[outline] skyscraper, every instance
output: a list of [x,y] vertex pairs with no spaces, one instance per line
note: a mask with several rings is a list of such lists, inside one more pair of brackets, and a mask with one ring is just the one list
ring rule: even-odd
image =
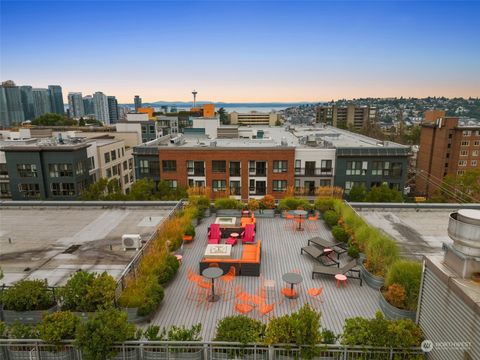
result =
[[50,98],[51,108],[51,112],[57,114],[64,115],[64,104],[62,90],[61,86],[57,85],[49,85],[48,87]]
[[109,96],[107,97],[108,103],[108,107],[110,124],[114,124],[118,122],[119,118],[118,102],[115,96]]
[[95,113],[94,103],[93,98],[91,95],[88,95],[84,97],[83,98],[84,114],[87,115],[94,115]]
[[48,89],[40,88],[34,88],[32,89],[34,104],[34,117],[37,118],[42,115],[46,113],[50,113],[51,111],[51,106],[49,94],[49,90]]
[[20,86],[21,100],[23,108],[25,120],[34,120],[34,102],[33,98],[32,87],[30,86]]
[[68,94],[68,101],[70,113],[70,117],[75,118],[77,119],[82,117],[85,115],[84,104],[81,92],[72,92]]
[[135,112],[137,112],[140,107],[141,109],[142,105],[142,99],[138,96],[140,95],[135,95],[134,100]]
[[21,99],[21,95],[19,87],[17,87],[13,81],[4,81],[0,87],[0,126],[7,127],[11,126],[14,123],[19,123],[25,120],[24,115]]
[[93,95],[95,113],[96,119],[104,123],[104,124],[108,124],[110,123],[109,114],[108,103],[108,99],[106,95],[102,92],[95,92]]

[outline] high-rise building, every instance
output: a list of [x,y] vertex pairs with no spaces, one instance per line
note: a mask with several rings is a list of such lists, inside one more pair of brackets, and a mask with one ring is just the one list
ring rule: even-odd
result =
[[48,89],[38,88],[33,88],[32,91],[34,103],[34,117],[37,118],[42,115],[46,113],[50,113],[52,111],[51,108],[50,98]]
[[137,110],[142,107],[142,99],[138,96],[140,95],[135,95],[134,100],[135,111],[139,111]]
[[21,100],[23,108],[25,120],[34,120],[34,102],[33,98],[32,87],[30,86],[20,86]]
[[70,117],[75,118],[80,118],[84,116],[85,114],[84,104],[81,92],[72,92],[68,94],[68,101],[70,113]]
[[317,108],[316,121],[318,123],[322,123],[336,127],[346,129],[351,127],[357,129],[366,128],[376,123],[378,114],[377,113],[377,108],[369,106],[357,106],[354,104],[349,104],[346,106],[331,105],[327,106],[320,106]]
[[94,107],[96,119],[104,123],[104,124],[108,124],[110,123],[109,114],[108,103],[108,99],[106,95],[102,92],[95,92],[93,96],[94,103]]
[[110,124],[114,124],[118,122],[119,120],[119,115],[118,104],[117,100],[115,96],[108,96],[107,99],[108,103],[108,107]]
[[462,126],[459,121],[459,117],[445,117],[445,111],[432,110],[425,113],[424,121],[421,125],[420,148],[418,153],[417,164],[416,192],[419,195],[431,196],[435,189],[437,189],[446,175],[450,175],[454,176],[461,175],[468,169],[480,169],[480,126]]
[[234,111],[229,114],[230,123],[233,125],[267,125],[274,126],[281,117],[279,113],[272,111],[270,113],[266,113],[262,112],[252,111],[248,113],[238,113]]
[[4,127],[8,127],[15,123],[19,123],[25,120],[24,113],[21,100],[21,95],[19,87],[17,87],[13,81],[4,81],[0,87],[0,126]]
[[90,115],[94,115],[95,113],[94,101],[92,96],[90,95],[88,95],[84,97],[83,98],[84,114],[88,116]]
[[51,112],[57,114],[64,115],[65,111],[64,110],[64,104],[62,90],[61,86],[57,85],[49,85],[48,87],[50,99],[51,107]]

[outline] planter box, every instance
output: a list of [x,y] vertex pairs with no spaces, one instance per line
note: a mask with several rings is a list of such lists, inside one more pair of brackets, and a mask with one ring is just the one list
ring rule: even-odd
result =
[[67,360],[74,359],[75,357],[74,353],[70,350],[63,350],[59,351],[55,351],[57,352],[51,351],[40,351],[40,359],[45,360]]
[[219,217],[240,217],[241,215],[241,210],[235,209],[217,209],[216,212],[216,216]]
[[210,359],[213,360],[234,359],[255,360],[253,359],[262,360],[267,360],[269,359],[268,354],[268,352],[258,353],[255,355],[254,354],[236,355],[235,352],[240,352],[243,350],[231,350],[225,349],[221,351],[217,349],[217,351],[213,350]]
[[152,350],[148,350],[144,349],[143,352],[143,360],[162,360],[170,358],[167,356],[169,355],[166,350],[160,350],[156,351]]
[[111,360],[135,360],[140,359],[139,352],[137,349],[132,349],[128,350],[124,350],[126,351],[121,350],[113,357],[109,359]]
[[25,347],[25,350],[15,350],[9,349],[8,352],[8,358],[6,359],[14,360],[18,360],[35,359],[38,357],[38,353],[35,351],[33,347],[29,350]]
[[382,277],[376,276],[370,273],[365,267],[363,263],[360,266],[361,271],[361,275],[368,285],[374,289],[379,290],[384,284],[384,278]]
[[12,310],[2,310],[3,321],[8,324],[11,324],[15,322],[19,322],[23,324],[27,324],[34,325],[41,322],[43,314],[46,312],[54,312],[58,310],[58,306],[54,304],[54,306],[46,310],[37,310],[20,312]]
[[416,311],[405,310],[397,308],[390,304],[385,298],[381,290],[379,292],[379,303],[380,307],[386,318],[391,320],[404,319],[410,319],[414,322],[416,319]]
[[168,359],[195,359],[202,360],[203,358],[203,349],[199,349],[192,352],[171,352],[167,355],[169,355]]
[[255,210],[254,213],[255,217],[258,218],[274,218],[275,216],[275,210],[273,209],[265,209],[263,210]]

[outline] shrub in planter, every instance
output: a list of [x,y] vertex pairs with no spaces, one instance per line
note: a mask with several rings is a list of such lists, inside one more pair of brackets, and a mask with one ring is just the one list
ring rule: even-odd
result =
[[348,256],[349,256],[354,259],[358,259],[359,257],[360,252],[357,246],[353,244],[350,244],[347,251]]
[[71,312],[67,311],[62,311],[44,315],[42,322],[38,326],[38,331],[41,339],[48,344],[55,345],[55,350],[59,350],[62,348],[61,341],[66,340],[74,339],[77,327],[81,320]]
[[384,277],[388,268],[398,259],[399,250],[397,244],[393,240],[382,235],[377,235],[369,240],[366,245],[365,252],[367,259],[365,263],[365,268],[372,274],[380,277]]
[[327,225],[331,228],[338,224],[339,218],[339,217],[334,211],[330,210],[328,210],[323,214],[323,218]]
[[243,205],[244,204],[240,201],[235,199],[227,198],[219,198],[215,200],[215,208],[218,209],[242,209]]
[[7,334],[8,338],[13,339],[37,339],[38,337],[38,332],[35,326],[19,323],[21,322],[15,322],[7,328]]
[[322,213],[322,214],[329,210],[333,210],[334,199],[330,198],[325,199],[323,198],[317,198],[314,204],[314,208]]
[[285,197],[279,203],[278,208],[280,211],[291,210],[298,210],[296,209],[302,208],[307,211],[311,209],[312,207],[308,200],[303,198]]
[[90,273],[83,271],[79,271],[72,275],[60,292],[63,300],[62,309],[65,310],[85,312],[93,312],[113,305],[115,296],[116,283],[112,276],[105,272],[101,274],[95,273]]
[[254,198],[252,198],[248,201],[248,205],[247,206],[250,211],[255,211],[259,209],[260,208],[260,204],[259,201]]
[[339,225],[335,225],[334,227],[333,225],[331,232],[336,241],[340,242],[347,243],[349,236],[345,230],[340,226]]
[[364,251],[366,246],[367,241],[369,240],[372,234],[373,230],[368,225],[364,224],[362,224],[362,225],[354,229],[354,234],[356,243],[358,246],[359,250]]
[[21,312],[39,310],[46,310],[54,306],[55,302],[53,297],[53,293],[49,290],[46,282],[42,280],[20,280],[11,287],[4,290],[1,295],[0,299],[4,306],[4,310],[11,310]]
[[260,208],[263,209],[274,209],[276,205],[275,200],[275,198],[271,195],[265,195],[260,201]]
[[99,311],[92,316],[85,323],[80,323],[77,329],[75,343],[78,348],[82,350],[82,358],[86,360],[104,360],[113,357],[119,352],[112,347],[117,342],[122,342],[135,339],[135,326],[127,322],[127,313],[111,308]]
[[327,329],[323,329],[321,333],[322,341],[323,344],[335,344],[337,341],[339,337],[339,335],[337,335],[332,331]]
[[399,286],[405,290],[405,301],[402,307],[397,306],[388,300],[386,293],[385,295],[388,302],[393,305],[400,308],[404,308],[408,310],[415,311],[417,307],[419,293],[421,280],[422,266],[419,262],[408,260],[397,260],[389,269],[386,276],[385,285],[389,288],[395,285]]
[[387,289],[384,293],[385,298],[389,303],[395,307],[402,309],[405,309],[406,305],[406,294],[405,290],[401,285],[397,284],[393,284],[389,285]]
[[165,285],[173,279],[177,272],[179,267],[179,263],[176,257],[169,253],[165,253],[157,260],[157,264],[153,270],[153,272],[156,276],[158,281],[161,285]]
[[190,236],[192,240],[195,236],[196,233],[195,228],[192,223],[189,223],[186,227],[184,231],[184,235],[186,236]]
[[149,325],[145,330],[142,335],[149,341],[163,341],[167,340],[166,332],[165,328],[160,331],[160,327],[156,325]]
[[[202,341],[200,334],[202,328],[201,323],[199,323],[189,328],[182,326],[171,326],[166,333],[168,341],[189,341],[187,342],[196,341]],[[176,353],[180,353],[179,358],[183,358],[182,353],[197,353],[195,354],[190,354],[189,357],[196,358],[201,358],[203,349],[196,347],[192,346],[189,350],[188,346],[184,346],[186,347],[176,349],[172,349],[171,352]],[[176,358],[175,354],[173,354],[173,358]]]
[[132,278],[128,278],[125,289],[122,293],[118,301],[120,306],[126,308],[138,308],[137,315],[141,317],[147,316],[154,312],[163,299],[164,297],[164,289],[158,282],[157,278],[151,274],[151,276]]
[[216,332],[215,341],[234,342],[239,342],[243,344],[254,343],[258,343],[262,341],[264,336],[266,326],[262,322],[243,315],[232,316],[226,317],[219,321],[217,325]]

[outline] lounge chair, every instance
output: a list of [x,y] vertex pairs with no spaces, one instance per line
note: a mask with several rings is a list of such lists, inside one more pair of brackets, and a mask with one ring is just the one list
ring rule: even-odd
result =
[[318,265],[314,265],[312,272],[312,280],[315,274],[320,274],[334,276],[338,274],[344,275],[348,278],[356,279],[360,280],[360,286],[362,286],[363,281],[360,272],[360,270],[356,269],[357,265],[357,261],[354,259],[349,262],[340,268],[334,268],[326,266]]
[[219,224],[211,224],[210,229],[208,233],[208,244],[219,244],[221,239],[221,235],[220,226]]
[[[333,259],[328,255],[332,254],[329,252],[325,252],[317,247],[315,246],[309,245],[311,246],[302,247],[301,250],[301,254],[306,253],[312,257],[316,260],[320,262],[325,266],[332,266],[336,265],[337,267],[339,266],[339,262]],[[324,261],[325,257],[328,261],[326,264]]]
[[254,229],[255,225],[253,224],[247,224],[244,231],[243,231],[241,235],[242,237],[242,243],[253,243],[254,241],[255,233]]
[[309,239],[307,243],[309,245],[313,243],[313,244],[318,246],[323,249],[326,248],[330,248],[334,250],[334,251],[337,255],[337,260],[339,259],[340,255],[347,252],[347,244],[346,244],[342,242],[337,242],[333,243],[319,237],[315,237],[310,239]]

